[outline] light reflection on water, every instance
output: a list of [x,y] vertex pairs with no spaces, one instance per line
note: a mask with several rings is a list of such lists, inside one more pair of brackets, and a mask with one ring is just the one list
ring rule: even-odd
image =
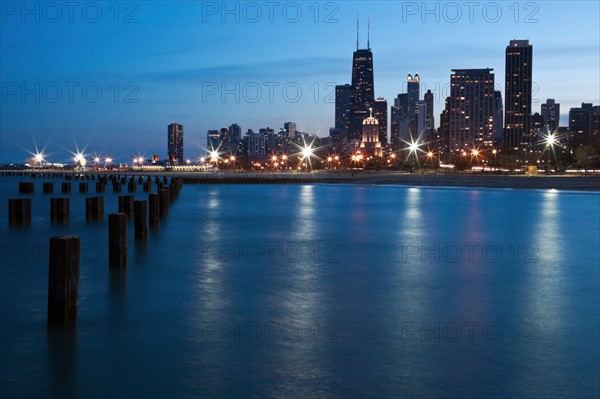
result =
[[[80,396],[97,397],[124,395],[129,397],[266,396],[297,396],[562,397],[593,397],[598,395],[598,282],[600,206],[598,194],[549,191],[338,185],[199,185],[186,186],[157,231],[149,237],[148,245],[140,247],[130,240],[130,262],[125,273],[108,273],[104,243],[106,223],[91,226],[82,221],[82,197],[73,196],[72,224],[58,228],[49,226],[47,197],[34,196],[34,225],[26,231],[8,230],[5,203],[1,205],[0,228],[3,248],[0,280],[2,332],[2,397]],[[45,324],[47,254],[20,256],[6,251],[7,245],[17,244],[17,252],[44,242],[57,231],[80,233],[83,242],[94,241],[102,248],[100,259],[82,258],[79,319],[80,329],[71,341],[55,343],[30,332]],[[15,181],[1,180],[3,194],[16,192]],[[114,212],[117,197],[108,193],[105,213]],[[14,330],[14,321],[27,326],[25,340]],[[479,329],[470,341],[466,323]],[[502,328],[502,337],[491,340],[495,328]],[[462,335],[453,343],[456,327],[462,328]],[[483,335],[481,327],[488,326],[488,335]],[[36,384],[26,383],[35,374]],[[487,255],[481,249],[492,244]]]

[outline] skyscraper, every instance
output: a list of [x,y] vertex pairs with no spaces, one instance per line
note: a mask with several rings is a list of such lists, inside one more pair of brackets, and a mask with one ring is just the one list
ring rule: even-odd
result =
[[219,151],[221,146],[219,130],[208,130],[207,133],[207,150],[210,151]]
[[503,137],[503,106],[502,95],[500,91],[494,91],[494,111],[493,138],[496,143],[500,142]]
[[169,162],[183,164],[183,125],[174,123],[174,122],[168,125],[168,158]]
[[426,113],[427,115],[426,102],[423,100],[419,100],[416,105],[414,123],[416,135],[413,139],[421,138],[421,141],[425,140],[427,132],[426,121]]
[[[379,134],[379,141],[383,147],[388,143],[387,136],[387,109],[388,105],[386,100],[382,98],[378,98],[374,101],[373,108],[373,117],[378,120]],[[363,126],[364,129],[364,123]]]
[[352,108],[352,86],[348,83],[343,85],[337,85],[335,89],[335,128],[338,133],[346,132],[347,134],[350,123],[350,115]]
[[242,138],[241,135],[241,127],[237,124],[235,123],[229,126],[230,147],[230,151],[231,153],[235,153],[237,152],[239,143]]
[[580,108],[575,107],[570,109],[569,114],[569,131],[573,136],[574,145],[589,144],[600,145],[600,105],[595,106],[591,103],[583,103]]
[[231,143],[230,133],[228,129],[226,128],[221,128],[219,131],[219,140],[220,144],[221,152],[225,153],[230,151]]
[[450,151],[457,152],[465,150],[479,149],[483,147],[492,146],[493,142],[494,83],[493,69],[488,68],[484,69],[453,69],[451,77],[451,88],[449,108],[449,128],[448,132]]
[[362,135],[362,123],[369,115],[369,108],[373,107],[374,99],[374,89],[373,56],[370,46],[370,39],[367,40],[367,49],[359,49],[358,24],[357,19],[357,49],[353,54],[352,77],[352,110],[350,114],[349,138],[354,139],[360,139]]
[[408,74],[407,81],[407,95],[406,112],[408,118],[414,119],[416,112],[417,103],[420,99],[420,77],[416,73],[414,77],[410,74]]
[[[284,128],[286,133],[286,137],[289,139],[293,139],[295,137],[296,133],[296,123],[292,122],[287,122],[285,123],[284,124]],[[337,126],[337,113],[336,115],[336,128]]]
[[372,113],[372,109],[369,109],[370,116],[365,119],[362,124],[362,136],[360,146],[360,151],[364,154],[378,157],[382,157],[382,147],[379,138],[380,131],[379,128],[379,121],[374,117]]
[[559,127],[560,121],[560,104],[556,103],[554,99],[547,99],[545,104],[541,104],[541,114],[544,119],[544,123],[548,126],[549,131],[554,131]]
[[506,49],[505,88],[505,119],[504,117],[505,127],[504,136],[505,148],[509,151],[513,151],[523,149],[527,149],[531,140],[530,134],[532,91],[532,59],[533,49],[528,40],[511,40],[509,45]]
[[429,132],[433,130],[435,126],[434,113],[434,96],[432,92],[428,89],[424,96],[424,100],[426,104],[426,128]]

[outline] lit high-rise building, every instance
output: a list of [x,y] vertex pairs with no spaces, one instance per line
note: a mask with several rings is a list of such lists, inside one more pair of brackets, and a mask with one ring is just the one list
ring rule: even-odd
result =
[[237,124],[235,123],[229,126],[230,147],[230,151],[231,153],[235,153],[238,149],[239,143],[242,138],[241,133],[241,127]]
[[174,123],[174,122],[168,125],[168,158],[169,162],[183,164],[184,160],[183,149],[183,125]]
[[500,142],[503,137],[503,104],[502,95],[500,91],[494,91],[494,118],[493,133],[493,137],[495,142]]
[[426,129],[429,133],[435,128],[434,109],[434,96],[432,92],[428,89],[424,96],[424,100],[426,104]]
[[544,123],[548,126],[549,131],[554,131],[559,127],[560,121],[560,104],[556,103],[554,99],[547,99],[545,104],[541,104],[541,115],[544,119]]
[[369,115],[369,108],[373,107],[374,99],[374,86],[373,55],[370,46],[370,40],[368,39],[366,49],[359,49],[358,26],[357,20],[357,50],[353,53],[352,76],[352,110],[350,114],[349,129],[349,139],[360,139],[362,135],[362,123]]
[[426,121],[426,104],[424,100],[419,100],[416,105],[414,123],[415,129],[415,134],[413,138],[415,139],[421,138],[421,140],[424,140],[427,134]]
[[413,77],[410,73],[407,78],[407,100],[406,104],[407,110],[407,117],[412,119],[416,116],[417,103],[420,99],[420,78],[418,74]]
[[362,132],[362,136],[360,144],[360,150],[362,154],[369,156],[373,156],[382,157],[382,148],[381,144],[379,140],[379,121],[373,116],[372,109],[369,109],[370,116],[366,118],[363,122]]
[[284,124],[284,129],[286,133],[286,137],[290,139],[292,139],[295,137],[296,133],[296,123],[292,122],[287,122],[285,123]]
[[207,133],[207,150],[210,151],[219,151],[221,146],[221,142],[220,135],[218,130],[208,130]]
[[569,131],[572,136],[575,145],[589,144],[598,145],[600,144],[600,105],[595,106],[591,103],[582,103],[581,107],[575,107],[570,109],[569,114]]
[[349,84],[335,86],[335,128],[336,132],[347,132],[350,124],[350,116],[352,109],[352,88],[354,87]]
[[379,141],[381,144],[381,146],[385,146],[388,142],[387,137],[387,120],[388,122],[387,113],[387,99],[379,98],[374,101],[373,108],[373,117],[378,120],[379,132]]
[[452,69],[451,80],[448,135],[450,150],[454,152],[459,151],[477,149],[493,145],[494,105],[494,78],[493,69],[488,68],[484,69]]
[[505,148],[509,151],[515,151],[524,149],[528,149],[531,142],[531,131],[530,127],[531,121],[532,87],[532,61],[533,49],[528,40],[511,40],[506,49],[505,86],[505,108],[504,106],[505,118],[504,140]]

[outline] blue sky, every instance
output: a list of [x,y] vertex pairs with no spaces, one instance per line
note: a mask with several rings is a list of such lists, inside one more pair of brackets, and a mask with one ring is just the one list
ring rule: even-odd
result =
[[494,68],[497,85],[503,92],[505,47],[511,39],[529,39],[533,47],[534,113],[547,98],[555,98],[561,105],[564,125],[569,108],[585,102],[600,103],[600,9],[597,1],[483,2],[403,2],[399,1],[289,2],[132,1],[124,2],[82,2],[70,9],[62,2],[2,2],[0,29],[0,76],[2,83],[0,119],[0,162],[23,161],[34,146],[45,147],[52,161],[65,162],[77,145],[91,153],[108,154],[125,163],[131,154],[166,156],[166,126],[174,120],[185,125],[185,157],[199,154],[206,143],[206,131],[239,123],[243,129],[280,128],[286,120],[296,122],[300,130],[325,136],[334,122],[333,84],[350,83],[352,54],[356,46],[356,14],[360,14],[361,47],[366,46],[367,16],[371,19],[371,47],[374,54],[375,96],[386,98],[390,104],[402,88],[408,73],[420,73],[424,88],[431,88],[435,95],[435,116],[439,119],[452,68]]

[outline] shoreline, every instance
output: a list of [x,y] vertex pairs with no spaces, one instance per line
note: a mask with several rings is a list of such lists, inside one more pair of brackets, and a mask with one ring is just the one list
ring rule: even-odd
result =
[[0,171],[1,177],[12,176],[20,176],[30,178],[63,178],[67,175],[78,175],[88,179],[103,175],[181,177],[185,184],[308,184],[315,183],[334,184],[389,185],[446,187],[540,189],[572,190],[583,191],[600,191],[600,175],[552,175],[548,176],[544,175],[529,176],[525,175],[501,175],[481,173],[458,174],[454,173],[409,173],[386,171],[324,171],[302,172],[276,172],[258,171],[252,172],[232,171],[210,172],[154,171],[88,171],[82,172],[45,170],[43,171]]

